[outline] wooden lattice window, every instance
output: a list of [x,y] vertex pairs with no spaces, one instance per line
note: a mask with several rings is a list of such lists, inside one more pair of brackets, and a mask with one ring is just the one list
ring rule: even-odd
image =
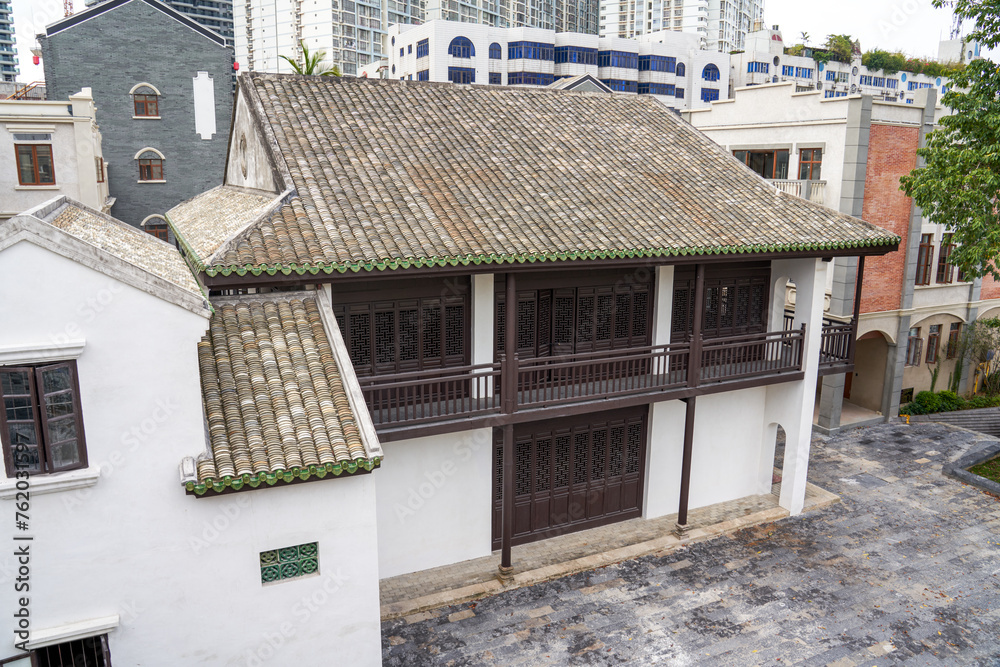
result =
[[[769,268],[763,264],[744,268],[727,268],[709,269],[705,281],[705,298],[702,326],[704,339],[764,332],[767,328]],[[683,268],[675,271],[674,290],[671,322],[672,342],[688,341],[693,330],[695,281],[693,269]]]
[[348,349],[356,372],[362,376],[381,375],[435,368],[460,366],[468,363],[468,302],[463,295],[452,296],[388,300],[340,305],[334,308],[334,313]]

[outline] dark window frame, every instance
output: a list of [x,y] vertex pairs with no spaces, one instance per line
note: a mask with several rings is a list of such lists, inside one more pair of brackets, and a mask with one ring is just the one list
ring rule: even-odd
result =
[[[54,167],[54,154],[52,148],[52,144],[15,144],[15,159],[19,185],[24,186],[49,186],[57,184]],[[38,149],[47,149],[51,173],[51,181],[42,181],[42,175],[39,168]],[[22,149],[30,149],[31,167],[34,181],[26,182],[22,179],[22,162],[21,164],[22,153]]]
[[[756,173],[766,179],[779,180],[787,179],[790,157],[790,151],[786,149],[765,149],[759,150],[747,149],[733,150],[733,155]],[[756,168],[754,156],[761,156],[760,171]],[[767,161],[769,155],[771,162],[770,176],[766,173]],[[783,173],[779,170],[781,166],[785,167]],[[779,153],[783,159],[779,160]]]
[[103,157],[95,157],[95,163],[97,178],[98,183],[105,183],[104,162]]
[[158,156],[153,158],[141,157],[138,159],[139,173],[139,181],[148,182],[165,181],[163,165],[164,160]]
[[959,344],[961,339],[962,331],[962,323],[951,323],[950,327],[948,340],[946,348],[946,359],[952,359],[957,357]]
[[452,39],[448,47],[448,54],[456,58],[469,59],[475,56],[475,47],[469,38],[462,36],[458,36]]
[[160,96],[154,93],[137,93],[133,94],[133,116],[140,118],[160,118],[159,107],[159,100]]
[[928,334],[926,358],[926,363],[933,364],[937,362],[940,342],[941,325],[930,325]]
[[918,250],[917,264],[915,278],[915,285],[920,286],[926,286],[931,284],[931,273],[932,261],[934,253],[933,234],[922,234]]
[[799,171],[799,180],[820,180],[822,161],[822,148],[804,148],[800,150]]
[[[32,411],[39,456],[39,471],[31,471],[32,475],[54,474],[88,467],[88,461],[76,360],[65,360],[52,363],[13,365],[0,367],[0,374],[5,373],[22,372],[28,374],[29,394],[13,394],[9,396],[4,395],[2,382],[0,385],[0,403],[4,403],[0,414],[0,442],[2,446],[6,473],[9,478],[14,478],[19,469],[15,464],[13,445],[10,441],[7,399],[29,397]],[[51,446],[59,443],[52,443],[49,424],[51,420],[42,418],[47,406],[46,398],[54,394],[43,394],[42,372],[55,370],[62,367],[68,368],[70,372],[70,389],[73,400],[72,404],[79,462],[56,469],[52,464]],[[13,421],[22,422],[28,421],[22,419]]]
[[448,66],[448,80],[453,83],[462,84],[470,84],[475,83],[475,68],[465,67],[456,67]]
[[949,261],[951,255],[956,245],[952,241],[953,235],[949,233],[943,235],[941,245],[939,250],[936,277],[937,284],[951,284],[954,282],[955,268]]

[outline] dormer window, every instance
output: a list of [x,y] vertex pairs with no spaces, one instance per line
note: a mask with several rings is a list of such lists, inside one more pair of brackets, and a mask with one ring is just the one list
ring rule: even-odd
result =
[[150,84],[143,83],[135,85],[130,92],[133,102],[133,118],[160,118],[160,92]]

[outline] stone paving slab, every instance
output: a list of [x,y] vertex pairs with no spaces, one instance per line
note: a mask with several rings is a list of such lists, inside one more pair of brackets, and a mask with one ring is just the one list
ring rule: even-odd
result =
[[1000,659],[1000,501],[943,475],[940,469],[991,438],[944,425],[892,423],[850,431],[813,444],[810,480],[840,496],[841,501],[821,511],[747,527],[694,543],[506,591],[482,599],[383,622],[383,656],[386,667],[433,665],[783,665],[866,667],[874,665],[966,665],[996,667]]

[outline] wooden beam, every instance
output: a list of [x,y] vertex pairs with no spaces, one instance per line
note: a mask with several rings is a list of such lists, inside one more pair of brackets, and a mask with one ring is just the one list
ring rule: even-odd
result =
[[696,397],[692,396],[686,400],[685,428],[684,433],[679,505],[677,522],[679,532],[686,531],[688,519],[690,480],[692,463]]
[[[501,373],[503,392],[502,397],[505,415],[509,418],[516,410],[516,375],[517,369],[516,340],[518,315],[517,308],[516,278],[514,273],[506,273],[504,362]],[[502,502],[502,539],[500,571],[502,577],[509,577],[512,573],[511,551],[514,528],[514,482],[515,472],[513,423],[507,423],[503,428],[503,479]]]
[[858,262],[854,300],[852,324],[853,329],[850,341],[850,347],[848,356],[849,362],[853,365],[854,361],[855,349],[859,324],[862,288],[863,284],[865,257],[860,255]]

